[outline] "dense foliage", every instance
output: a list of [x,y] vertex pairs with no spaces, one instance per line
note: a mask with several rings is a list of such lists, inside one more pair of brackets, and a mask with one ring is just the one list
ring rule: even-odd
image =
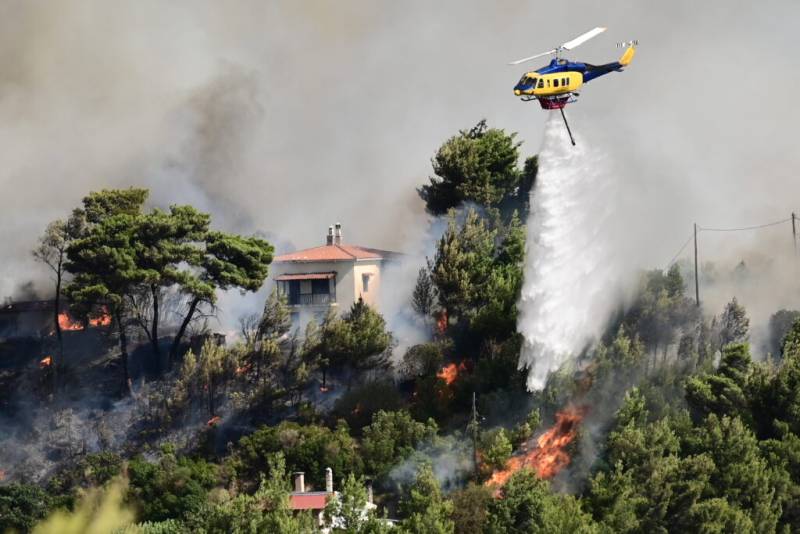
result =
[[[519,169],[516,137],[482,123],[446,141],[433,159],[435,177],[419,191],[430,213],[444,216],[445,227],[407,302],[430,339],[394,355],[395,342],[382,315],[362,301],[300,331],[293,329],[285,297],[273,291],[260,314],[241,319],[243,343],[225,348],[211,338],[185,355],[146,400],[150,418],[141,435],[163,437],[170,428],[200,428],[197,441],[183,447],[146,445],[128,454],[86,454],[51,476],[45,488],[19,482],[0,487],[0,530],[63,532],[92,523],[144,533],[223,532],[314,532],[318,516],[291,509],[291,473],[303,471],[308,489],[323,490],[326,468],[332,469],[337,496],[328,499],[321,517],[330,531],[352,533],[707,532],[800,532],[800,312],[777,310],[770,323],[769,360],[749,346],[750,322],[746,309],[733,297],[717,317],[691,300],[679,266],[642,273],[633,299],[575,368],[565,368],[552,375],[543,391],[529,394],[518,361],[522,340],[515,327],[527,243],[523,221],[538,165],[534,156]],[[182,296],[188,318],[220,288],[258,289],[271,259],[271,247],[261,240],[210,232],[207,216],[187,206],[144,212],[145,191],[133,189],[90,194],[68,223],[48,227],[37,256],[57,271],[64,260],[71,277],[66,293],[90,316],[102,304],[115,316],[120,338],[134,324],[158,338],[154,309],[168,288]],[[499,487],[484,484],[517,451],[529,449],[562,408],[569,405],[584,406],[587,420],[568,449],[570,465],[551,481],[524,467]],[[368,504],[371,489],[377,506]]]

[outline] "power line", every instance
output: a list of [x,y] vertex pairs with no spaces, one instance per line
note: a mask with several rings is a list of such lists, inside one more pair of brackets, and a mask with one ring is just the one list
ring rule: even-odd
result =
[[692,240],[694,236],[694,233],[691,233],[687,239],[670,261],[667,265],[667,269],[668,268],[672,266],[683,251],[688,245]]
[[709,228],[698,226],[699,231],[726,232],[745,231],[759,229],[777,225],[789,222],[793,219],[790,218],[786,218],[781,220],[759,225],[745,227],[731,228]]
[[[794,222],[792,217],[791,217],[763,224],[743,227],[723,228],[714,228],[697,226],[697,232],[707,231],[710,232],[729,232],[748,231],[760,229],[778,225],[790,222]],[[693,239],[695,234],[692,232],[677,252],[672,258],[667,265],[667,269],[673,265],[681,254]]]

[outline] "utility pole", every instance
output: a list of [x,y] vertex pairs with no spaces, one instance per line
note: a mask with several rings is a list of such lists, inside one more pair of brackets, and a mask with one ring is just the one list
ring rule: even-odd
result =
[[697,229],[698,229],[696,222],[694,225],[694,264],[695,278],[696,306],[700,307],[699,288],[699,282],[698,259]]
[[472,401],[472,419],[471,423],[472,429],[473,451],[474,475],[476,483],[477,483],[479,476],[478,470],[479,466],[478,451],[478,417],[476,407],[476,394],[473,390]]
[[791,214],[792,227],[793,239],[793,243],[795,256],[799,255],[798,254],[797,242],[796,219],[797,219],[796,215],[793,211]]

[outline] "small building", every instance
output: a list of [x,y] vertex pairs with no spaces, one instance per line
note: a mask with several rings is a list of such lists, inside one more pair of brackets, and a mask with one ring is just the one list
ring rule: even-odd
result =
[[361,298],[371,306],[378,308],[383,272],[387,263],[399,259],[399,253],[356,245],[346,244],[342,241],[342,225],[338,223],[334,226],[329,227],[325,245],[301,250],[275,257],[273,263],[273,274],[279,293],[285,295],[292,310],[292,323],[303,324],[313,318],[320,323],[331,307],[340,313],[348,310],[354,302]]
[[[294,511],[310,511],[322,533],[327,533],[331,530],[326,524],[324,513],[325,508],[330,500],[339,498],[339,493],[333,489],[333,474],[331,468],[325,468],[325,491],[306,491],[304,472],[294,472],[294,490],[290,495],[290,509]],[[369,511],[375,510],[376,506],[373,502],[372,482],[367,480],[367,499],[362,514],[366,518]],[[341,526],[342,518],[334,517],[330,521],[333,527]]]

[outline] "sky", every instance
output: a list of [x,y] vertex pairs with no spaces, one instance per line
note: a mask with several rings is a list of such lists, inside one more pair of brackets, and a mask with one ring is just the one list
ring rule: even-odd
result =
[[[213,225],[224,230],[268,235],[280,249],[321,245],[328,225],[342,221],[346,241],[368,246],[404,250],[417,246],[429,223],[415,191],[431,175],[430,159],[443,140],[485,118],[491,126],[518,133],[523,157],[539,152],[547,113],[511,93],[525,66],[509,67],[506,62],[546,50],[598,25],[609,30],[568,55],[572,59],[601,64],[618,58],[617,40],[639,39],[638,53],[629,69],[594,80],[566,112],[579,141],[603,152],[620,195],[595,208],[615,213],[607,238],[621,244],[633,264],[663,267],[689,235],[693,221],[705,226],[744,226],[783,218],[800,209],[795,128],[800,115],[792,94],[798,78],[793,39],[800,4],[791,0],[758,2],[722,1],[477,1],[213,1],[139,2],[2,0],[0,4],[0,182],[2,186],[0,298],[32,278],[45,288],[46,273],[28,254],[49,220],[66,216],[90,190],[141,185],[150,188],[152,205],[191,203],[213,214]],[[761,255],[792,245],[784,227],[770,234],[703,235],[702,252],[705,259],[723,258],[756,248]]]

